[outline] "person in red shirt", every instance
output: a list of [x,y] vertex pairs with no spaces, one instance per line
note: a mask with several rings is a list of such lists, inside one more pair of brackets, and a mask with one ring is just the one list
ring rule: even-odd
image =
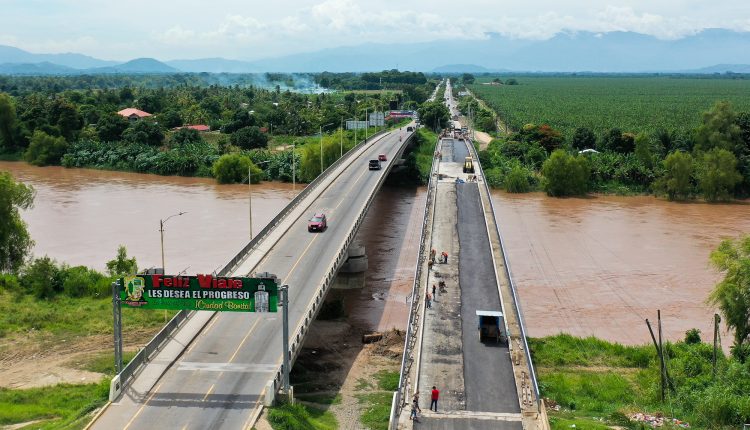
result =
[[431,403],[430,408],[431,412],[434,404],[434,411],[437,412],[437,405],[439,397],[439,391],[435,386],[432,387],[431,398]]

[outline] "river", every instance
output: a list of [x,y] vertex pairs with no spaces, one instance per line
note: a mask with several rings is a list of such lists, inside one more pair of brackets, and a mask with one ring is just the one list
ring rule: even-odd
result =
[[[627,344],[642,344],[651,341],[644,319],[655,322],[660,308],[666,339],[681,340],[686,330],[699,327],[704,340],[711,340],[714,308],[706,303],[707,295],[722,276],[709,266],[709,255],[724,238],[732,238],[750,232],[750,205],[744,202],[732,204],[676,203],[648,196],[629,197],[596,195],[588,198],[550,198],[541,193],[511,194],[495,191],[492,197],[509,257],[511,269],[518,288],[530,336],[542,336],[565,332],[578,336],[594,336]],[[724,331],[724,348],[732,342]]]
[[[644,319],[656,320],[656,309],[661,309],[666,338],[681,339],[687,329],[698,327],[706,338],[710,337],[713,308],[704,303],[709,292],[720,277],[708,264],[708,256],[722,239],[750,232],[750,204],[673,203],[651,197],[593,196],[589,198],[557,199],[538,193],[516,195],[495,191],[493,197],[530,336],[541,336],[563,332],[581,336],[592,335],[628,344],[641,344],[650,340]],[[227,262],[248,240],[248,185],[217,185],[213,179],[174,177],[83,169],[41,168],[14,162],[0,162],[0,167],[37,189],[35,206],[22,214],[36,243],[33,251],[36,256],[47,255],[71,265],[84,265],[102,270],[122,243],[143,268],[161,266],[159,220],[184,210],[188,213],[169,219],[165,225],[165,259],[168,272],[209,273]],[[364,289],[346,292],[346,307],[353,320],[368,329],[404,328],[408,309],[405,298],[410,293],[425,195],[424,187],[385,187],[377,196],[358,236],[367,249],[370,269],[364,276]],[[253,185],[253,228],[256,233],[302,189],[274,182]]]

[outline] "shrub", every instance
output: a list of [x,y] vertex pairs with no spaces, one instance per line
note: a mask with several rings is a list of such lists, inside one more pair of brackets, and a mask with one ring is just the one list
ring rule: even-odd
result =
[[520,166],[514,166],[511,170],[505,177],[503,183],[506,191],[512,193],[524,193],[530,191],[531,187],[528,178],[529,174],[528,170]]
[[657,185],[657,188],[666,194],[670,200],[682,200],[686,199],[690,196],[693,187],[691,182],[693,170],[693,159],[691,155],[687,153],[677,151],[669,154],[663,162],[664,168],[664,172]]
[[213,175],[219,183],[242,183],[248,175],[249,168],[252,183],[258,183],[262,178],[263,171],[252,163],[248,156],[235,153],[222,155],[214,164],[212,168]]
[[63,137],[54,137],[49,135],[42,131],[37,130],[34,133],[29,146],[24,154],[24,159],[28,162],[36,166],[59,165],[63,156],[68,148],[68,144]]
[[259,127],[255,126],[250,126],[241,128],[232,134],[230,140],[231,144],[247,150],[257,148],[265,148],[267,145],[268,137],[265,133],[261,132]]
[[696,328],[693,328],[685,332],[685,340],[684,340],[686,344],[701,344],[700,330]]
[[35,259],[28,265],[24,269],[21,276],[21,285],[28,291],[34,294],[37,298],[44,299],[50,298],[62,291],[62,274],[55,261],[46,255],[45,257]]
[[568,154],[562,150],[555,150],[542,167],[542,174],[544,178],[543,186],[548,195],[553,196],[580,195],[585,194],[587,190],[590,173],[590,169],[587,159],[582,156],[573,156]]
[[725,201],[731,199],[735,185],[741,181],[742,177],[737,170],[737,159],[732,153],[724,149],[716,147],[707,152],[703,153],[699,158],[699,163],[697,169],[697,173],[698,185],[701,190],[706,201]]

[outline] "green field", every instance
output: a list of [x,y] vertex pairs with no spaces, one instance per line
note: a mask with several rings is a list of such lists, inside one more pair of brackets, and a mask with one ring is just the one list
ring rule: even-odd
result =
[[750,80],[730,79],[658,77],[542,77],[517,77],[519,85],[482,85],[481,82],[491,82],[492,77],[479,79],[477,83],[469,86],[475,95],[486,101],[512,130],[518,130],[526,123],[541,124],[545,123],[561,131],[569,139],[576,127],[587,127],[599,135],[611,128],[619,128],[624,132],[653,132],[659,129],[687,131],[697,126],[701,119],[701,113],[708,110],[718,100],[728,100],[733,104],[735,111],[750,111]]

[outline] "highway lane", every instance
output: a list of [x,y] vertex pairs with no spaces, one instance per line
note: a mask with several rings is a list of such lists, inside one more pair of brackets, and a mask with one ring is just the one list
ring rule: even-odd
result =
[[[186,429],[191,428],[243,428],[254,410],[260,408],[263,392],[267,382],[273,379],[275,371],[281,363],[281,312],[274,314],[219,313],[163,376],[152,391],[140,399],[123,400],[110,407],[119,411],[108,414],[116,420],[109,420],[106,413],[94,428],[113,428],[106,425],[119,422],[118,427],[137,429],[155,427]],[[346,169],[295,222],[252,272],[267,271],[275,274],[290,286],[290,334],[294,334],[298,324],[346,238],[349,229],[362,210],[370,193],[364,191],[373,189],[385,171],[368,171],[366,162],[380,153],[388,154],[388,164],[393,162],[392,156],[402,144],[398,138],[408,136],[405,131],[394,131],[376,143]],[[307,220],[315,212],[325,212],[329,218],[329,230],[316,234],[307,232]],[[245,275],[250,268],[244,268],[232,275]]]

